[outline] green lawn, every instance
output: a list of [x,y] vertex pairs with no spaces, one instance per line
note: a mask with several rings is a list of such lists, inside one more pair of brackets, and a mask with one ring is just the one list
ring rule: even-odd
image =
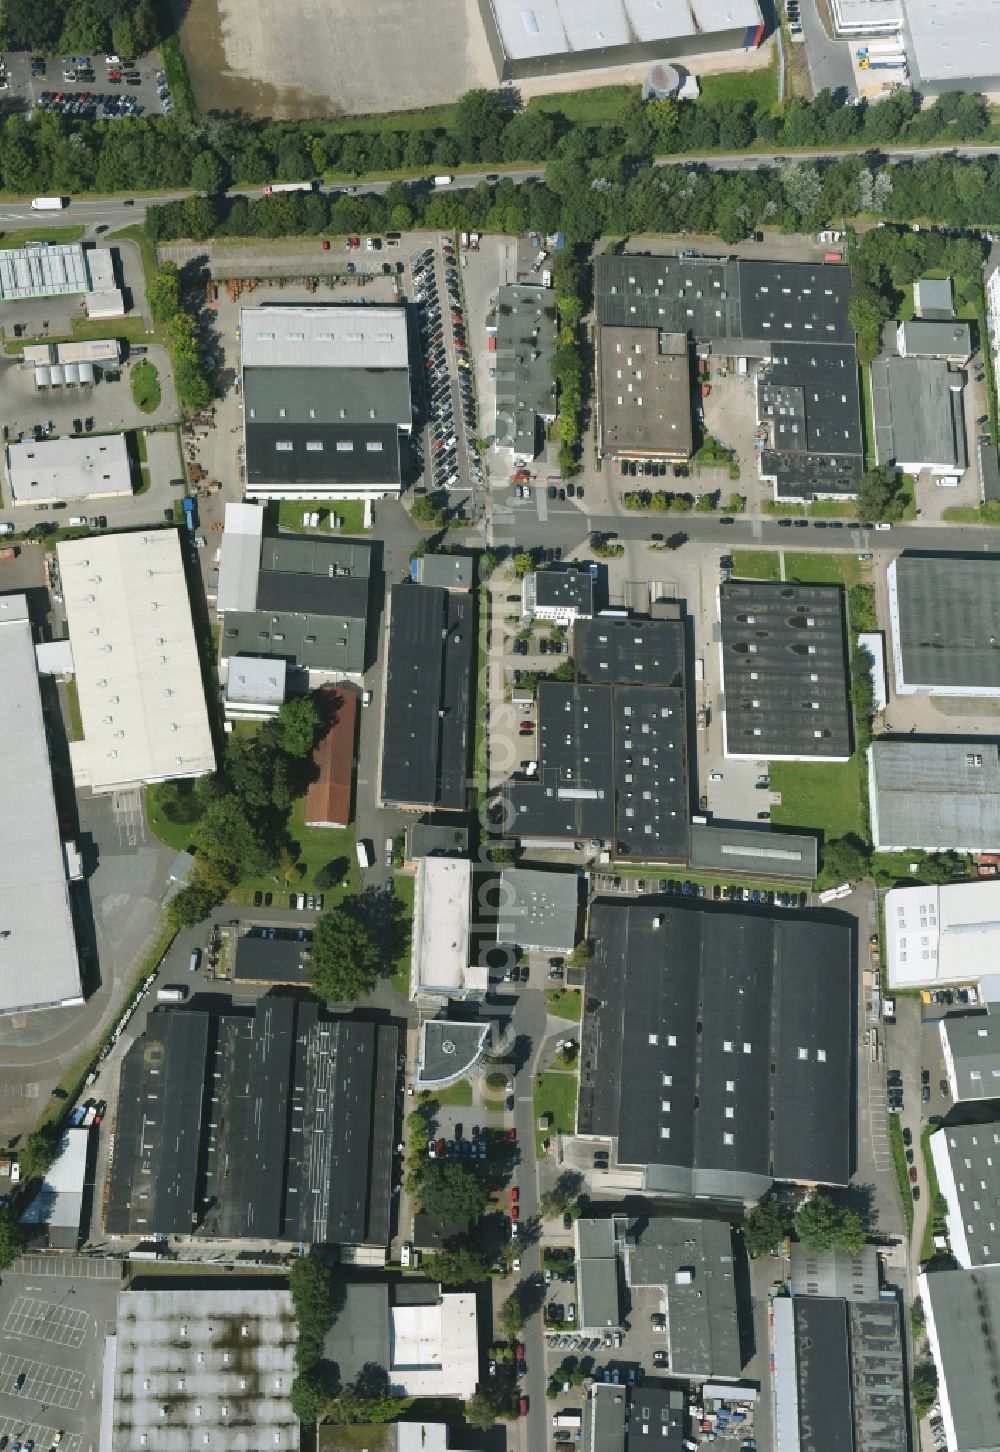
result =
[[303,825],[304,799],[299,797],[293,804],[290,814],[288,828],[291,837],[298,845],[297,861],[305,864],[306,872],[302,879],[286,884],[277,870],[241,884],[230,897],[233,902],[250,905],[255,891],[270,891],[275,894],[276,903],[281,906],[281,898],[292,891],[315,892],[314,875],[324,865],[334,859],[343,859],[348,867],[345,875],[333,888],[324,891],[324,905],[327,909],[339,903],[344,896],[359,892],[360,879],[355,852],[355,829],[351,826],[340,829],[310,828]]
[[21,230],[3,230],[0,234],[4,248],[19,248],[33,242],[46,242],[54,245],[75,243],[82,239],[85,229],[82,225],[50,226],[40,225]]
[[84,735],[77,683],[75,677],[71,677],[66,682],[64,687],[67,712],[68,716],[67,727],[67,735],[70,742],[82,740]]
[[561,989],[548,990],[546,994],[547,1012],[553,1016],[569,1020],[579,1021],[582,1014],[582,995],[577,989]]
[[[863,407],[863,421],[864,437],[863,442],[866,466],[871,467],[875,461],[873,408],[872,403],[870,370],[867,366],[859,365],[860,378],[859,383]],[[907,296],[912,298],[912,290],[907,290]]]
[[[536,1128],[536,1156],[541,1157],[541,1141],[558,1133],[574,1133],[576,1125],[577,1077],[575,1073],[552,1071],[536,1076],[534,1090],[534,1113]],[[553,1116],[550,1127],[545,1131],[538,1131],[537,1126],[541,1116],[547,1112]]]
[[148,823],[156,838],[176,852],[189,850],[192,844],[196,824],[177,824],[169,820],[158,808],[158,797],[157,786],[153,784],[145,788],[145,809]]
[[445,1089],[432,1091],[431,1097],[441,1106],[460,1107],[470,1107],[472,1103],[472,1089],[468,1080],[463,1079]]
[[153,413],[160,406],[161,396],[159,377],[156,367],[146,359],[133,368],[131,374],[131,388],[133,400],[139,410],[145,413]]
[[775,580],[779,578],[779,556],[777,552],[762,550],[734,550],[732,555],[733,561],[733,574],[740,578],[769,579]]
[[930,1138],[933,1127],[928,1125],[921,1130],[920,1143],[924,1174],[922,1193],[928,1201],[920,1258],[922,1263],[933,1259],[935,1255],[933,1236],[946,1233],[947,1228],[944,1216],[936,1213],[936,1208],[941,1199],[940,1189],[930,1147]]
[[867,837],[867,827],[862,801],[861,761],[857,753],[846,763],[803,762],[772,762],[770,769],[771,789],[781,793],[782,805],[772,808],[771,817],[774,825],[823,831],[827,838],[835,838],[851,833]]
[[762,108],[769,108],[777,102],[777,86],[775,65],[773,61],[769,67],[743,71],[726,72],[713,75],[698,75],[703,100],[713,103],[740,100],[756,102]]
[[[411,947],[409,932],[400,947],[390,979],[392,985],[404,999],[409,999]],[[397,873],[394,877],[394,895],[404,904],[407,919],[412,929],[415,886],[415,877]]]
[[364,502],[359,500],[317,501],[291,500],[278,502],[276,520],[279,527],[298,532],[303,532],[313,527],[303,523],[303,513],[316,511],[319,515],[319,529],[329,530],[331,516],[335,515],[342,523],[336,527],[337,532],[348,534],[359,534],[364,532]]
[[853,502],[833,500],[815,500],[810,503],[807,513],[812,517],[820,517],[848,519],[856,519],[856,508]]
[[37,338],[4,339],[3,352],[10,354],[19,354],[27,346],[56,342],[87,341],[106,338],[110,335],[121,339],[145,345],[151,340],[141,317],[115,318],[111,324],[106,320],[75,317],[71,320],[72,330],[69,335],[56,336],[49,334]]
[[637,87],[624,85],[614,85],[576,92],[559,93],[532,98],[528,103],[527,109],[552,114],[560,114],[573,124],[599,124],[614,120],[624,105],[636,91]]
[[785,558],[786,578],[805,583],[837,583],[849,587],[860,582],[864,573],[862,564],[854,553],[786,553]]

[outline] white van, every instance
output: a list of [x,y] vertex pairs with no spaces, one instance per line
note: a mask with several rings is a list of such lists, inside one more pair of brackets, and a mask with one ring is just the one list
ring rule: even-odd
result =
[[68,519],[67,523],[68,527],[81,527],[87,525],[87,517],[73,516]]
[[200,966],[201,953],[199,949],[194,949],[191,953],[189,961],[189,972],[196,972]]

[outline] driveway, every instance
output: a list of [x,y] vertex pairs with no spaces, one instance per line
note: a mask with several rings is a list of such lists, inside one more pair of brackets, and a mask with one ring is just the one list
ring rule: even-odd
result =
[[855,98],[857,94],[848,41],[831,41],[817,10],[817,0],[801,0],[800,10],[807,52],[809,71],[815,93],[827,87],[832,91],[843,90],[848,98]]

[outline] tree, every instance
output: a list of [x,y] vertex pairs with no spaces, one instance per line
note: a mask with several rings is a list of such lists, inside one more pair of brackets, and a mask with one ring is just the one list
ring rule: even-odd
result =
[[212,197],[224,190],[224,174],[222,165],[215,153],[209,150],[202,150],[193,160],[191,170],[191,186],[197,191]]
[[510,1340],[514,1340],[523,1329],[525,1324],[525,1317],[524,1310],[518,1295],[514,1293],[507,1297],[500,1307],[498,1314],[498,1322],[505,1336]]
[[855,1254],[866,1244],[867,1236],[861,1219],[853,1210],[838,1204],[827,1195],[816,1191],[801,1207],[795,1217],[795,1229],[797,1237],[808,1249],[818,1251],[839,1248]]
[[305,757],[312,751],[320,721],[319,711],[312,695],[294,697],[281,706],[278,716],[282,748],[288,755],[299,758]]
[[881,465],[866,471],[859,483],[856,504],[858,518],[867,521],[879,522],[889,516],[898,517],[899,509],[897,498],[901,481],[892,465]]
[[42,1177],[51,1165],[58,1146],[58,1132],[54,1124],[47,1124],[27,1136],[19,1155],[22,1179],[29,1180]]
[[425,1257],[423,1265],[425,1275],[445,1285],[462,1285],[485,1280],[489,1276],[490,1263],[485,1254],[462,1242],[450,1249],[446,1248]]
[[358,915],[356,904],[345,900],[340,906],[322,915],[315,924],[309,968],[311,982],[318,995],[326,1001],[353,1002],[374,989],[382,963],[380,947]]
[[520,578],[529,573],[534,569],[534,560],[531,554],[525,551],[521,551],[516,554],[513,559],[513,566],[516,577]]
[[483,1215],[488,1199],[488,1191],[477,1171],[470,1165],[454,1160],[426,1162],[418,1191],[421,1208],[441,1225],[476,1221]]
[[591,961],[593,955],[589,940],[583,938],[567,957],[566,961],[569,966],[576,968],[586,967]]
[[502,134],[506,116],[498,93],[483,88],[471,90],[460,97],[452,112],[452,129],[461,149],[463,158],[472,161],[497,155],[497,140]]
[[937,1372],[932,1362],[925,1362],[914,1368],[911,1380],[911,1392],[915,1411],[919,1419],[925,1417],[937,1398]]
[[327,1405],[328,1400],[321,1377],[314,1367],[296,1376],[291,1387],[290,1398],[292,1409],[297,1418],[305,1424],[314,1425],[319,1421]]
[[423,528],[439,528],[443,526],[446,518],[444,510],[440,507],[434,504],[428,496],[424,495],[415,498],[411,508],[411,517],[414,523]]
[[825,842],[822,849],[822,866],[827,875],[840,881],[855,881],[867,875],[870,865],[870,853],[866,845],[855,835],[849,834],[839,838],[835,838]]
[[25,1242],[25,1233],[18,1220],[15,1211],[9,1207],[0,1212],[0,1271],[9,1266],[19,1255]]
[[516,852],[514,846],[508,842],[496,842],[489,845],[489,858],[493,865],[500,866],[513,866],[516,861]]
[[551,1219],[562,1215],[576,1200],[582,1187],[582,1178],[578,1173],[571,1171],[564,1171],[555,1182],[540,1198],[539,1207],[540,1214],[545,1218]]
[[312,1255],[301,1257],[294,1262],[289,1277],[289,1286],[296,1315],[298,1334],[295,1354],[296,1364],[300,1372],[310,1371],[321,1360],[325,1336],[336,1319],[336,1309],[333,1298],[330,1270]]
[[321,891],[328,890],[340,882],[347,873],[349,865],[346,858],[336,858],[320,867],[314,875],[314,886]]
[[196,876],[194,880],[184,887],[167,902],[166,911],[168,922],[175,932],[182,929],[195,926],[206,918],[211,910],[220,899],[220,894]]
[[467,1400],[465,1408],[466,1412],[466,1419],[471,1426],[485,1430],[492,1429],[505,1410],[502,1391],[495,1378],[488,1382],[481,1383],[472,1397]]
[[768,1254],[779,1246],[784,1237],[786,1225],[786,1216],[779,1202],[775,1198],[764,1201],[753,1207],[746,1220],[744,1227],[744,1236],[747,1252],[751,1258],[758,1258]]

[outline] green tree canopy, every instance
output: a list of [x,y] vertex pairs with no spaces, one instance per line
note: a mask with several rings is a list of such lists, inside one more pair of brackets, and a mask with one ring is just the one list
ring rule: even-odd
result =
[[289,1286],[296,1314],[298,1337],[296,1345],[296,1364],[300,1372],[307,1372],[322,1359],[324,1338],[337,1317],[330,1271],[313,1255],[299,1257],[293,1264],[289,1276]]
[[318,709],[313,695],[304,695],[292,698],[281,706],[278,716],[282,748],[288,755],[299,758],[307,756],[313,750],[320,721]]
[[854,1254],[866,1244],[867,1237],[863,1222],[856,1212],[836,1202],[826,1194],[817,1191],[801,1207],[795,1217],[795,1229],[798,1239],[810,1250],[822,1251],[838,1247]]
[[0,1212],[0,1270],[4,1269],[14,1261],[22,1250],[25,1240],[25,1234],[13,1209],[7,1208]]
[[900,477],[890,465],[883,465],[866,471],[859,483],[856,504],[858,518],[867,521],[878,522],[888,518],[900,518],[901,506],[898,497],[901,481]]
[[314,1367],[296,1376],[291,1388],[290,1397],[293,1412],[302,1423],[313,1426],[319,1421],[327,1406],[328,1400],[321,1376]]
[[427,1162],[420,1181],[419,1196],[422,1209],[440,1224],[478,1220],[484,1212],[489,1192],[476,1170],[471,1165],[455,1160]]
[[480,1384],[473,1396],[466,1403],[466,1419],[470,1425],[479,1429],[491,1429],[500,1418],[505,1409],[502,1391],[495,1378]]
[[42,1177],[53,1162],[59,1141],[59,1134],[55,1125],[47,1124],[27,1136],[19,1155],[22,1179],[29,1180]]
[[446,1248],[425,1257],[423,1263],[424,1275],[445,1285],[462,1285],[486,1280],[490,1270],[490,1261],[484,1253],[465,1243],[460,1243],[451,1248]]
[[374,989],[382,964],[381,950],[368,927],[362,922],[354,901],[346,899],[340,906],[322,915],[315,924],[309,967],[311,982],[318,995],[328,1002],[353,1002]]
[[748,1254],[752,1258],[758,1258],[768,1254],[780,1245],[786,1231],[786,1215],[779,1202],[773,1198],[755,1205],[747,1217],[744,1227],[744,1238]]
[[505,1336],[510,1340],[514,1340],[523,1329],[525,1324],[525,1315],[523,1306],[517,1294],[513,1293],[504,1300],[499,1309],[498,1316],[498,1322]]
[[825,872],[839,881],[857,880],[867,875],[870,865],[870,855],[868,846],[851,833],[843,837],[832,839],[824,843],[822,849],[822,865]]

